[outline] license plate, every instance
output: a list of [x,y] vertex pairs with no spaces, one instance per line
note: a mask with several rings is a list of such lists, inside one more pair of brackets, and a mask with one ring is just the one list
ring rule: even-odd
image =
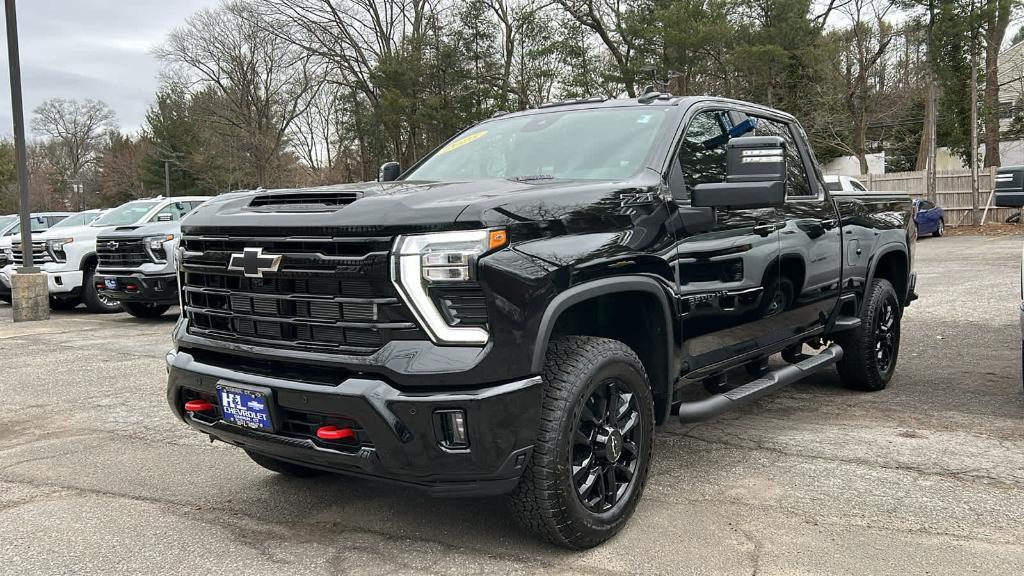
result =
[[219,385],[217,388],[224,420],[232,424],[259,430],[273,431],[268,395],[263,392],[241,388]]
[[117,279],[115,278],[105,278],[105,285],[106,289],[111,290],[116,290],[118,286]]

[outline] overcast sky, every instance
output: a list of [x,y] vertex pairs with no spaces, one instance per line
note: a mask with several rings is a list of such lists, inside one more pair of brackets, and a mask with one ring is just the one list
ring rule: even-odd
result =
[[[158,84],[158,64],[150,50],[162,41],[168,32],[181,24],[199,8],[218,5],[218,0],[19,0],[17,4],[26,123],[29,128],[33,109],[47,99],[58,97],[70,99],[101,99],[113,109],[123,130],[133,132],[141,126]],[[0,47],[2,65],[0,93],[0,136],[13,135],[6,43]]]

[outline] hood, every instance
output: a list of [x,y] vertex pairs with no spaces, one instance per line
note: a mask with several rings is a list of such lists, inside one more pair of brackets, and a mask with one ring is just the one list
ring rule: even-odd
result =
[[110,238],[113,239],[135,239],[153,236],[161,236],[169,234],[179,235],[181,227],[180,221],[170,221],[168,222],[156,222],[135,226],[125,226],[113,228],[108,228],[98,236],[104,239]]
[[[73,238],[76,240],[85,240],[94,239],[97,235],[110,228],[100,227],[96,227],[89,225],[84,225],[80,226],[66,227],[47,230],[39,233],[33,234],[33,241],[35,242],[61,238]],[[20,235],[19,235],[15,241],[16,242],[20,241]]]
[[516,181],[503,179],[449,182],[413,182],[369,183],[291,190],[254,191],[247,194],[217,198],[200,207],[182,221],[182,231],[187,234],[197,228],[240,232],[244,229],[271,227],[302,235],[351,234],[395,234],[494,226],[517,226],[553,222],[604,219],[620,220],[624,195],[649,190],[661,180],[652,172],[629,181],[555,180]]

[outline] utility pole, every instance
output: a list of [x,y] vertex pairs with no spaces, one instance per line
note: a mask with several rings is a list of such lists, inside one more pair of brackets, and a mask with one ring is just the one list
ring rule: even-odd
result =
[[170,199],[171,195],[169,167],[171,160],[167,159],[163,160],[164,165],[165,187],[165,197]]
[[[976,33],[972,36],[971,47],[971,110],[970,119],[971,123],[970,162],[972,189],[972,225],[979,225],[978,214],[979,178],[978,161],[978,111],[978,92],[977,85],[978,69],[976,41]],[[972,16],[974,16],[974,5],[972,1]]]
[[5,0],[5,10],[14,133],[19,194],[19,211],[23,264],[11,278],[12,290],[13,318],[15,322],[41,320],[49,319],[49,302],[46,275],[34,265],[33,259],[30,200],[29,196],[25,130],[15,0]]
[[928,135],[927,166],[926,165],[927,199],[933,203],[937,203],[936,176],[937,150],[937,116],[938,112],[937,107],[937,88],[934,73],[930,71],[929,76],[928,96],[931,113],[929,118]]

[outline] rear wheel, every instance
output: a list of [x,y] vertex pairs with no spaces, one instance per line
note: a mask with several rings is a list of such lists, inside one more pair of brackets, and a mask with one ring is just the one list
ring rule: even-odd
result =
[[83,277],[82,294],[82,300],[90,312],[97,313],[112,313],[120,311],[122,308],[119,302],[99,292],[96,287],[95,282],[95,265],[88,265],[84,271]]
[[874,279],[868,288],[861,315],[861,324],[858,328],[837,333],[834,339],[843,349],[844,354],[837,366],[840,377],[844,385],[850,388],[868,391],[877,391],[885,388],[894,373],[899,353],[901,309],[896,293],[889,281],[885,279]]
[[574,549],[590,548],[614,536],[630,518],[642,494],[648,474],[654,429],[654,414],[651,390],[644,367],[632,350],[621,342],[604,338],[573,336],[556,339],[549,345],[544,373],[544,393],[540,428],[531,458],[510,500],[511,510],[518,523],[538,536],[557,545]]
[[49,305],[52,311],[64,311],[71,310],[77,307],[81,302],[80,298],[76,297],[61,297],[51,296],[49,299]]
[[315,477],[323,474],[324,472],[320,470],[288,462],[255,452],[246,451],[246,454],[258,465],[268,470],[284,475],[303,478]]
[[166,311],[170,309],[171,305],[156,305],[151,303],[125,302],[122,305],[127,313],[137,318],[156,318],[162,316]]

